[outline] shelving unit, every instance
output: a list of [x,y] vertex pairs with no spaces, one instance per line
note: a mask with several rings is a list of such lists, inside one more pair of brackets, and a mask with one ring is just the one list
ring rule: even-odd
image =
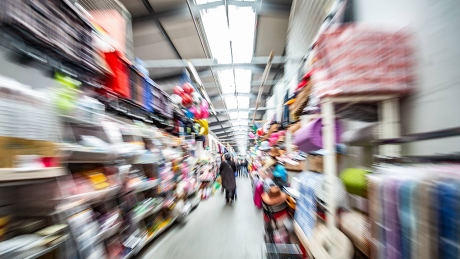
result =
[[23,258],[26,259],[34,259],[39,258],[44,255],[50,252],[55,250],[61,246],[62,245],[63,245],[66,240],[62,240],[62,241],[57,244],[56,244],[41,251],[37,253],[30,256]]
[[51,167],[47,168],[28,169],[12,168],[0,168],[0,182],[17,181],[25,181],[29,180],[30,181],[57,177],[65,175],[67,173],[66,170],[60,167]]
[[146,235],[143,237],[144,241],[141,241],[130,253],[126,255],[123,259],[128,259],[136,255],[149,243],[154,239],[164,232],[166,230],[175,223],[176,219],[177,218],[174,218],[170,220],[170,222],[161,229],[156,232],[156,233],[149,237]]
[[[337,206],[334,199],[333,181],[337,176],[337,166],[335,140],[335,112],[334,105],[339,103],[352,105],[356,103],[378,103],[380,112],[379,115],[379,138],[384,138],[386,139],[399,137],[399,117],[398,104],[399,100],[397,95],[379,95],[375,96],[361,96],[339,97],[328,97],[321,100],[322,121],[323,125],[323,147],[326,152],[324,159],[324,173],[326,181],[326,190],[328,194],[326,202],[326,222],[330,233],[335,233],[337,226],[336,218]],[[379,152],[388,156],[400,156],[400,146],[386,147],[381,146]],[[305,247],[309,247],[308,239],[298,224],[295,222],[295,231]],[[328,250],[330,258],[337,258],[336,254],[341,252],[331,248]],[[309,116],[305,116],[302,120],[304,124]],[[329,237],[335,239],[334,234]]]

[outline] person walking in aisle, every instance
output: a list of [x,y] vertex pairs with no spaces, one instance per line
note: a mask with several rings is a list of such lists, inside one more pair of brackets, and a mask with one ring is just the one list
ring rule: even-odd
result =
[[240,174],[240,170],[241,168],[239,160],[237,158],[236,163],[237,177],[242,176]]
[[242,161],[240,158],[238,161],[238,166],[239,168],[238,173],[239,171],[239,176],[243,176],[243,166]]
[[222,179],[222,188],[225,189],[226,195],[226,201],[227,203],[231,203],[234,198],[235,194],[236,186],[236,181],[235,176],[236,168],[235,164],[231,159],[230,153],[226,153],[224,156],[224,160],[221,164],[219,170],[219,174],[221,175]]
[[248,176],[248,162],[245,158],[242,163],[243,171],[244,175],[247,176]]

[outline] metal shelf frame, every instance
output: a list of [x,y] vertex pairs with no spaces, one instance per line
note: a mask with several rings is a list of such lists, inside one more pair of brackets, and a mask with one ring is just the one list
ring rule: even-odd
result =
[[[363,102],[375,102],[379,104],[379,138],[385,139],[398,138],[400,133],[399,114],[399,100],[397,95],[376,95],[372,96],[326,97],[321,100],[321,106],[323,129],[323,147],[326,152],[324,159],[324,173],[326,181],[326,186],[328,194],[326,202],[327,208],[326,213],[327,223],[330,233],[334,233],[337,226],[336,217],[337,205],[334,199],[333,181],[337,174],[337,167],[335,141],[335,117],[334,104],[341,103],[347,103],[351,104]],[[379,146],[379,153],[382,155],[396,157],[400,156],[400,146],[396,145],[388,145],[384,146]],[[332,248],[329,252],[330,258],[336,258],[339,251],[334,251]],[[331,236],[332,239],[336,237]]]

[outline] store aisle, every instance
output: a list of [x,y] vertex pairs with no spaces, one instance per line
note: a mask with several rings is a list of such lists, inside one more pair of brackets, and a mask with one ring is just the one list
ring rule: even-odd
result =
[[149,259],[159,258],[164,259],[213,259],[217,258],[222,259],[256,259],[263,258],[262,254],[263,240],[263,216],[262,211],[257,209],[254,205],[250,180],[247,178],[237,178],[237,188],[238,199],[236,203],[232,205],[226,205],[224,199],[224,195],[219,191],[208,200],[201,201],[200,205],[188,216],[184,225],[174,225],[171,229],[155,240],[140,253],[136,258]]

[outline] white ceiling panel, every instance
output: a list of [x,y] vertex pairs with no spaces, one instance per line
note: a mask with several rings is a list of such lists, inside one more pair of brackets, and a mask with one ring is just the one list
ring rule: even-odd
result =
[[146,9],[144,4],[139,0],[120,0],[120,1],[126,8],[130,13],[132,17],[136,17],[141,16],[149,14],[148,13],[147,9]]
[[210,126],[209,129],[213,130],[217,129],[221,129],[221,126],[219,125],[215,126]]
[[[185,0],[148,0],[155,11],[156,12],[160,12],[177,9],[180,8],[187,8],[187,6]],[[141,0],[136,0],[139,1]],[[133,1],[135,0],[131,0]]]
[[166,19],[161,19],[161,22],[164,28],[174,45],[177,50],[183,59],[191,59],[206,58],[203,50],[197,33],[192,19],[178,19],[173,17]]

